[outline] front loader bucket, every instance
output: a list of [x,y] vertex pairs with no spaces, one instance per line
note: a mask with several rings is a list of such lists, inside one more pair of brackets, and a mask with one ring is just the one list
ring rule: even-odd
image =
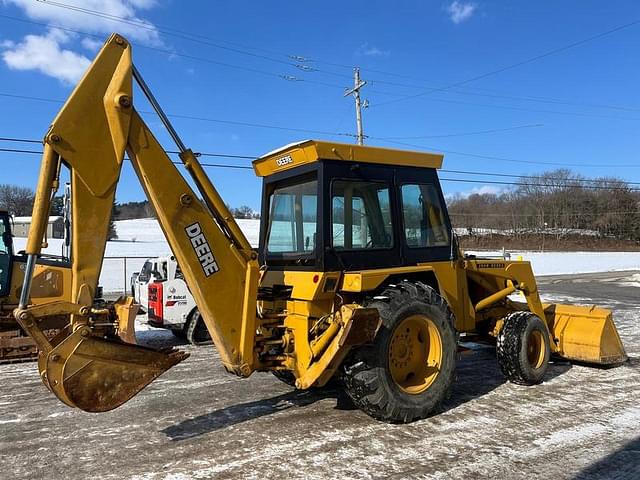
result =
[[546,318],[552,337],[555,341],[558,349],[556,353],[565,358],[570,360],[603,365],[614,365],[622,363],[628,359],[612,317],[612,312],[604,308],[553,304],[551,305],[544,305]]
[[88,412],[102,412],[112,410],[129,400],[156,378],[170,368],[188,357],[187,353],[175,350],[158,351],[153,349],[91,336],[87,328],[80,328],[74,332],[53,348],[48,354],[42,353],[39,362],[40,374],[46,386],[61,400],[69,406],[76,407]]

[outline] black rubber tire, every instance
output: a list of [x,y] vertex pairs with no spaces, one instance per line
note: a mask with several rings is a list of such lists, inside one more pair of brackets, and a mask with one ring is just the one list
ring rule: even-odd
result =
[[198,310],[196,309],[190,314],[186,330],[186,337],[188,342],[194,345],[204,345],[211,344],[212,342],[209,332]]
[[174,336],[180,339],[185,339],[186,337],[186,333],[185,329],[180,329],[178,330],[174,329],[170,329],[170,330]]
[[295,387],[296,378],[292,372],[283,370],[275,370],[271,372],[275,378],[288,385],[292,387]]
[[[544,322],[536,315],[527,311],[512,312],[505,318],[504,324],[497,338],[496,347],[496,354],[501,371],[510,382],[521,385],[533,385],[541,383],[548,369],[550,354],[550,348],[548,331]],[[539,367],[532,366],[528,357],[528,349],[531,336],[534,331],[538,331],[542,336],[542,346],[544,350],[544,359]]]
[[[447,398],[455,376],[457,349],[457,337],[454,317],[445,300],[432,288],[420,282],[403,281],[396,285],[387,287],[381,294],[366,302],[366,306],[378,309],[382,322],[373,344],[360,347],[354,350],[343,363],[342,370],[345,390],[356,406],[375,419],[391,423],[407,423],[427,417],[438,409],[443,401]],[[392,378],[389,365],[389,347],[395,329],[405,318],[417,314],[424,315],[434,323],[439,333],[442,344],[442,360],[440,372],[431,385],[421,393],[411,394],[401,389]]]

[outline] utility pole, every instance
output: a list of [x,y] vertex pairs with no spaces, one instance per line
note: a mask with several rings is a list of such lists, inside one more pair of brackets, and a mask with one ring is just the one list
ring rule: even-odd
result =
[[356,111],[357,137],[356,135],[358,145],[364,145],[364,136],[362,122],[362,108],[365,108],[369,105],[365,99],[364,105],[361,100],[360,93],[360,89],[368,83],[360,79],[360,70],[357,66],[354,70],[354,87],[345,92],[344,97],[353,95],[355,99]]

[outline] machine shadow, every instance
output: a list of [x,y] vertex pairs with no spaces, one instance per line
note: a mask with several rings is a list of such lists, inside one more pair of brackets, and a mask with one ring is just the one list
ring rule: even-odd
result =
[[309,390],[296,390],[272,397],[230,406],[202,415],[181,422],[163,429],[162,432],[173,441],[184,440],[233,426],[240,423],[276,413],[295,407],[303,407],[327,398],[337,398],[337,409],[342,401],[347,402],[347,409],[350,402],[345,398],[346,394],[339,389],[328,387]]
[[[506,382],[498,364],[494,347],[481,344],[473,344],[472,349],[460,353],[456,371],[457,377],[453,385],[451,396],[442,404],[441,411],[451,410],[460,406],[467,402],[487,394]],[[548,381],[567,372],[573,367],[568,361],[560,359],[551,359],[544,381]]]
[[636,479],[640,478],[640,436],[626,444],[616,451],[608,455],[602,459],[590,465],[576,475],[573,480],[607,480],[612,478],[625,479]]
[[[304,407],[325,399],[336,399],[335,408],[341,410],[352,410],[357,409],[340,386],[332,385],[327,387],[302,391],[296,390],[272,397],[230,406],[186,420],[163,429],[162,432],[173,441],[181,441],[226,428],[265,416],[271,415],[290,408]],[[443,404],[438,413],[456,408],[469,401],[487,394],[506,382],[497,363],[494,348],[487,346],[480,346],[460,355],[457,365],[457,375],[450,397]],[[550,363],[545,382],[562,374],[571,369],[571,363],[564,361]]]

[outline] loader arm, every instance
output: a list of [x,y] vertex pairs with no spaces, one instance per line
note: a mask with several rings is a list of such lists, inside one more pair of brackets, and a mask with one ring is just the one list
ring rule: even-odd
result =
[[[247,376],[252,372],[255,361],[253,350],[256,320],[256,306],[259,270],[255,253],[191,150],[186,149],[132,63],[130,44],[115,33],[107,41],[53,122],[44,140],[45,145],[27,248],[28,262],[17,319],[38,342],[43,355],[40,368],[49,387],[68,404],[68,392],[57,393],[60,382],[69,381],[67,377],[52,379],[53,363],[70,362],[74,352],[82,350],[80,344],[72,346],[70,338],[81,343],[80,336],[100,342],[88,329],[101,313],[91,308],[104,256],[113,201],[126,152],[145,192],[157,215],[157,219],[182,270],[226,369],[238,375]],[[73,210],[72,292],[70,304],[52,304],[35,310],[28,306],[31,274],[42,245],[51,199],[56,189],[61,164],[69,168],[71,177]],[[165,370],[185,357],[170,353],[164,360],[154,352],[148,356],[155,369],[145,372],[143,348],[111,342],[85,351],[86,362],[68,367],[81,372],[105,374],[111,357],[126,363],[128,356],[141,356],[136,368],[141,370],[138,381],[141,385],[129,398]],[[135,78],[180,149],[180,157],[196,188],[197,194],[174,165],[133,106],[133,82]],[[46,344],[37,331],[38,319],[54,311],[71,313],[70,335],[59,344]],[[137,349],[135,354],[112,351],[118,347]],[[113,408],[122,403],[106,401],[101,410]],[[106,348],[103,358],[91,358],[102,347]],[[127,379],[118,379],[123,386]]]

